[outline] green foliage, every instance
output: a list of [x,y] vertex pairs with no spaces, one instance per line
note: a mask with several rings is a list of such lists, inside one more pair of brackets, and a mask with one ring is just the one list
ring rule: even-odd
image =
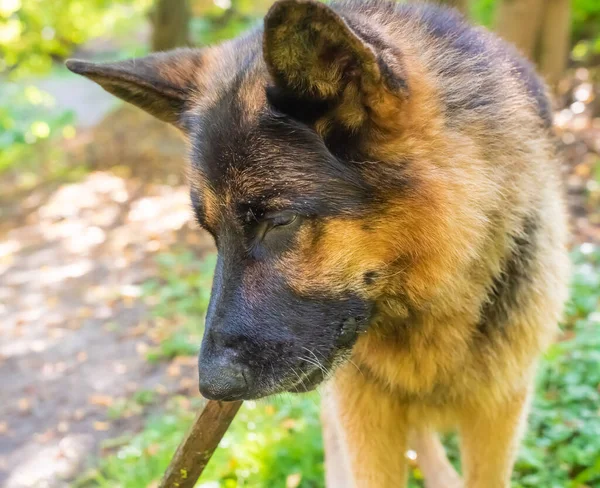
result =
[[134,415],[139,415],[143,413],[145,407],[149,406],[155,403],[156,399],[156,393],[151,390],[143,389],[134,393],[134,395],[130,398],[120,398],[111,403],[107,411],[107,417],[111,420],[115,420],[130,417]]
[[571,298],[568,309],[568,319],[563,340],[554,345],[547,354],[539,375],[537,391],[529,423],[529,429],[517,466],[517,487],[577,488],[600,485],[600,421],[599,416],[600,390],[600,250],[584,244],[585,254],[579,250],[573,254],[574,272]]
[[600,39],[600,3],[596,0],[572,0],[572,16],[573,34],[575,40],[588,39]]
[[[573,44],[583,40],[594,41],[600,39],[600,2],[597,0],[573,0],[571,5],[572,11],[572,38]],[[470,3],[470,15],[474,21],[487,27],[492,28],[494,24],[494,17],[498,0],[472,0]]]
[[319,417],[319,408],[317,399],[314,395],[292,398],[288,402],[286,397],[260,402],[246,402],[233,426],[222,442],[223,449],[219,449],[207,470],[200,486],[206,483],[209,487],[212,479],[213,486],[234,487],[242,486],[247,487],[284,486],[287,476],[298,474],[302,475],[301,487],[322,487],[323,469],[323,456]]
[[496,0],[479,0],[470,2],[469,9],[469,13],[474,22],[481,24],[489,28],[493,26],[494,17],[496,6]]
[[74,48],[93,38],[118,29],[121,22],[126,21],[139,11],[149,7],[149,0],[0,0],[0,75],[7,74],[14,79],[29,75],[49,72],[55,59],[62,59],[70,55]]
[[211,254],[200,260],[191,252],[185,251],[181,253],[160,254],[157,258],[159,280],[151,280],[144,284],[143,291],[153,305],[153,316],[164,318],[178,316],[184,317],[187,322],[202,320],[206,312],[206,308],[209,302],[212,279],[212,274],[215,264],[215,256]]
[[203,46],[218,43],[234,37],[252,26],[258,19],[235,11],[228,13],[223,13],[218,12],[211,12],[205,16],[192,18],[190,27],[191,35],[198,45]]
[[191,35],[195,44],[202,46],[217,43],[234,37],[260,23],[260,19],[271,5],[274,0],[218,0],[207,10],[203,12],[203,15],[192,18],[191,25]]
[[0,173],[12,168],[17,162],[22,170],[32,166],[31,162],[35,161],[34,154],[37,143],[47,141],[58,135],[69,137],[75,134],[75,130],[72,125],[73,117],[71,113],[56,109],[52,97],[32,85],[23,86],[12,83],[5,83],[0,89]]
[[146,356],[147,360],[151,363],[155,363],[164,360],[172,359],[178,356],[190,356],[197,353],[199,341],[193,342],[188,334],[175,332],[164,340],[162,340],[159,346],[150,350]]
[[46,143],[59,136],[70,137],[75,135],[73,114],[55,106],[52,97],[33,85],[32,77],[60,74],[61,69],[56,69],[55,63],[69,56],[76,47],[91,39],[110,32],[112,38],[126,26],[130,28],[141,18],[141,14],[150,4],[152,0],[0,0],[0,173],[12,169],[36,171],[43,163],[51,164],[59,162],[60,158],[56,147]]
[[168,319],[163,324],[164,335],[159,345],[148,352],[147,359],[152,362],[173,358],[177,356],[195,355],[198,351],[198,346],[203,328],[204,316],[209,302],[212,278],[212,273],[215,263],[215,255],[210,255],[201,261],[192,252],[185,252],[178,254],[163,254],[158,257],[159,279],[149,281],[144,285],[143,290],[146,299],[153,307],[153,316],[159,319]]
[[[550,488],[579,487],[587,483],[591,485],[600,483],[600,466],[595,464],[600,458],[600,422],[598,417],[600,374],[600,345],[599,322],[577,320],[572,338],[559,343],[549,352],[539,378],[538,389],[529,423],[529,431],[517,465],[518,487],[532,487],[546,486]],[[596,301],[600,295],[596,288]]]
[[151,480],[158,479],[168,464],[168,459],[173,453],[173,448],[180,439],[182,433],[187,429],[193,418],[193,414],[189,411],[180,407],[174,398],[166,411],[159,416],[153,417],[147,422],[144,431],[140,434],[132,438],[123,446],[119,448],[115,455],[106,459],[100,472],[95,473],[85,482],[78,483],[78,486],[123,487],[146,487]]
[[[582,488],[600,485],[600,419],[598,413],[600,401],[600,249],[586,244],[573,253],[574,275],[563,338],[548,351],[540,370],[528,431],[517,461],[513,478],[513,488]],[[318,413],[318,397],[313,395],[295,396],[290,395],[258,402],[246,402],[215,454],[198,486],[206,488],[285,486],[288,477],[300,475],[300,487],[312,488],[323,487],[323,452]],[[189,409],[170,406],[165,413],[151,419],[142,432],[102,462],[99,471],[93,478],[92,486],[141,488],[160,478],[181,438],[190,425],[193,415]],[[189,313],[197,319],[205,310],[210,286],[208,270],[215,262],[212,256],[205,261],[197,261],[191,254],[171,255],[161,257],[161,280],[149,286],[158,300],[155,306],[159,316],[166,317],[172,310],[175,314]],[[446,442],[451,459],[458,465],[458,443],[453,435]],[[419,471],[415,469],[410,484],[411,488],[423,487]]]
[[[301,475],[299,487],[314,488],[322,486],[323,472],[323,453],[318,412],[318,401],[313,395],[292,398],[277,398],[261,402],[245,402],[207,468],[198,486],[206,488],[216,488],[284,486],[288,476]],[[131,439],[103,462],[100,469],[80,485],[117,488],[138,487],[142,488],[159,479],[167,468],[175,448],[190,425],[194,416],[193,410],[200,407],[195,403],[189,408],[183,407],[187,402],[174,398],[165,412],[150,419],[141,433]]]

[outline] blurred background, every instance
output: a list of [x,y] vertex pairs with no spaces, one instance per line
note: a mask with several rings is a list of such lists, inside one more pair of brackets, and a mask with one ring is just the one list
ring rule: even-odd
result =
[[[110,61],[183,45],[203,45],[229,38],[260,21],[271,0],[0,0],[0,487],[155,487],[198,407],[196,360],[215,258],[212,241],[192,223],[184,177],[184,145],[177,132],[133,108],[119,103],[92,83],[69,73],[62,65],[67,56]],[[573,291],[559,342],[548,352],[541,369],[529,430],[517,462],[513,486],[544,488],[600,488],[600,141],[600,0],[456,0],[447,3],[513,42],[536,63],[555,93],[555,126],[564,155],[563,171],[571,214],[572,233]],[[322,445],[318,413],[320,398],[317,393],[305,396],[286,396],[259,402],[246,402],[199,484],[203,487],[323,487]],[[413,465],[411,488],[423,486],[419,469]],[[455,438],[445,439],[454,461],[457,453]]]

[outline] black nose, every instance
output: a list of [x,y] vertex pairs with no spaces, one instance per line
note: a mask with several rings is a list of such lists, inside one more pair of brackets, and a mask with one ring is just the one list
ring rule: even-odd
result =
[[238,364],[232,359],[225,356],[218,358],[205,360],[201,355],[199,363],[199,388],[202,395],[206,398],[212,400],[232,401],[242,399],[248,392],[250,387],[248,370],[242,365]]

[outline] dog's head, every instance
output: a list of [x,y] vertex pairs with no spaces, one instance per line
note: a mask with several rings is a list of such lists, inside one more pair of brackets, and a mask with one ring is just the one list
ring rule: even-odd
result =
[[[113,94],[180,128],[189,139],[191,199],[197,220],[216,240],[218,257],[199,364],[201,392],[208,398],[231,400],[255,398],[283,391],[306,391],[316,386],[349,352],[359,335],[367,329],[392,275],[402,272],[405,256],[418,254],[418,243],[402,229],[424,216],[410,196],[417,192],[408,161],[385,162],[385,148],[410,97],[403,58],[368,28],[316,2],[285,0],[275,4],[265,19],[264,29],[219,46],[154,54],[141,59],[105,64],[69,61],[68,68],[97,82]],[[403,218],[394,217],[396,232],[391,236],[387,217],[404,197]],[[378,146],[379,155],[369,149]]]

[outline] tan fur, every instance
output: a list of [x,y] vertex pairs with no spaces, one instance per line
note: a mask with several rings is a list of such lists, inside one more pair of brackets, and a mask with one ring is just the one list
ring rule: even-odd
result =
[[462,488],[462,481],[457,473],[446,457],[445,450],[437,434],[432,430],[425,428],[421,428],[414,431],[411,436],[410,441],[411,448],[417,453],[417,461],[420,469],[424,475],[426,488]]
[[528,390],[525,386],[522,391],[516,391],[502,402],[496,405],[493,412],[478,408],[472,408],[466,407],[459,412],[459,425],[461,440],[462,461],[466,484],[470,488],[504,488],[510,485],[510,477],[520,438],[524,429],[529,397]]
[[408,446],[409,426],[408,410],[403,402],[386,393],[378,384],[373,382],[350,367],[343,367],[337,372],[335,382],[332,386],[333,405],[328,408],[333,408],[339,418],[341,427],[340,434],[343,441],[354,488],[391,487],[402,486],[407,477],[407,467],[403,457]]
[[[312,294],[315,290],[350,289],[363,296],[378,296],[379,320],[358,342],[352,353],[353,364],[341,367],[334,379],[334,405],[340,420],[356,487],[399,487],[405,475],[403,455],[410,426],[427,429],[460,426],[467,488],[508,488],[511,468],[527,409],[526,393],[535,373],[535,359],[552,340],[565,298],[568,266],[565,250],[566,232],[554,150],[521,86],[507,82],[505,113],[498,115],[507,119],[502,137],[512,143],[498,148],[478,124],[460,128],[459,132],[445,126],[439,108],[435,75],[427,72],[427,57],[436,55],[431,41],[412,25],[396,25],[381,19],[390,36],[395,38],[410,61],[406,70],[413,93],[399,105],[383,102],[372,111],[372,122],[379,130],[370,132],[362,144],[375,161],[411,161],[415,189],[410,194],[389,196],[389,204],[366,217],[334,219],[324,225],[319,240],[311,237],[309,228],[299,239],[299,247],[282,263],[297,291]],[[506,335],[490,344],[476,339],[475,324],[492,277],[499,273],[502,260],[510,251],[506,236],[532,208],[539,209],[540,240],[527,294],[521,298],[521,308],[506,326]],[[361,278],[368,271],[379,271],[383,277],[372,285],[365,285]],[[498,233],[489,235],[489,215],[495,215]],[[527,147],[525,160],[520,147]]]
[[[149,81],[132,72],[132,63],[97,68],[81,61],[70,68],[98,81],[110,91],[166,120],[181,125],[182,107],[199,120],[225,98],[227,111],[236,102],[236,134],[255,133],[266,103],[265,88],[280,84],[288,91],[337,102],[309,124],[324,140],[342,126],[362,161],[349,161],[378,196],[360,209],[308,220],[300,226],[291,245],[272,267],[258,261],[244,267],[243,288],[248,303],[259,310],[263,283],[275,273],[301,298],[337,297],[349,293],[375,304],[372,322],[356,342],[349,359],[336,370],[324,403],[326,457],[329,487],[388,488],[404,486],[408,468],[404,456],[412,434],[431,488],[455,487],[459,482],[443,455],[435,430],[459,429],[466,488],[509,488],[512,465],[525,421],[537,360],[554,336],[567,293],[568,269],[565,216],[557,158],[551,133],[543,124],[536,101],[511,63],[510,48],[499,46],[490,33],[478,32],[491,51],[465,58],[426,30],[418,15],[396,15],[394,4],[371,0],[331,8],[306,0],[281,0],[266,17],[262,54],[258,35],[197,51],[180,51],[172,57],[150,56],[146,69],[163,68]],[[224,169],[225,188],[217,192],[197,166],[190,173],[191,188],[201,198],[206,227],[213,231],[225,214],[233,222],[238,203],[261,197],[274,179],[267,163],[247,172],[246,167]],[[318,188],[301,170],[277,167],[299,196]],[[252,158],[277,162],[286,150],[255,137]],[[496,291],[512,279],[520,280],[507,309],[498,306]],[[235,148],[228,139],[220,144],[234,156],[247,148],[243,135]],[[378,35],[363,41],[351,26],[371,27]],[[284,210],[290,202],[268,190],[270,205]],[[479,86],[489,99],[469,106]],[[519,270],[522,247],[528,252],[526,270]],[[483,56],[494,56],[494,65],[479,66]],[[167,85],[162,95],[154,85]]]

